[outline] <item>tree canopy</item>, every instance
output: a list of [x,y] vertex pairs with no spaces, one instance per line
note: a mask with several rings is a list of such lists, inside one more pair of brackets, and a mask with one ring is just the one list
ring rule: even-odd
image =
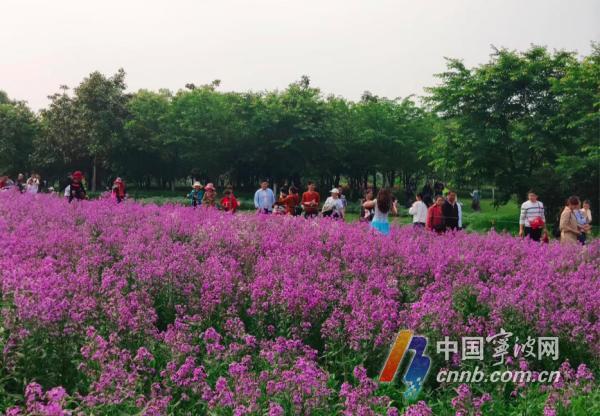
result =
[[535,45],[523,52],[495,48],[488,63],[470,68],[457,59],[448,59],[446,71],[438,75],[440,83],[428,89],[422,101],[414,97],[388,98],[365,92],[358,102],[335,96],[326,96],[304,76],[283,90],[256,92],[221,92],[219,80],[206,85],[188,84],[176,93],[169,90],[126,92],[125,73],[122,69],[110,77],[94,71],[71,91],[66,86],[50,97],[50,105],[35,115],[24,103],[11,100],[5,93],[0,93],[0,173],[12,174],[34,170],[50,178],[63,177],[73,169],[83,169],[93,185],[107,184],[114,176],[123,176],[140,186],[174,187],[177,181],[188,177],[238,186],[254,186],[261,177],[278,182],[298,183],[308,179],[317,180],[323,187],[338,185],[342,177],[356,190],[383,177],[378,185],[401,186],[417,178],[436,177],[456,187],[495,186],[500,204],[516,194],[522,199],[529,188],[535,188],[552,206],[560,206],[565,197],[573,193],[598,201],[600,150],[600,47],[594,44],[590,55],[582,58],[569,51],[553,51]]

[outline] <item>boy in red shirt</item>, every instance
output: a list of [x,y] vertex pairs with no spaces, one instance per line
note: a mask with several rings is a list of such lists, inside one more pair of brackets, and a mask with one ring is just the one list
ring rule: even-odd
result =
[[308,191],[303,193],[301,202],[304,210],[304,214],[305,218],[312,218],[317,216],[319,211],[320,195],[315,190],[315,186],[313,182],[308,182]]
[[239,206],[239,204],[233,193],[232,189],[226,189],[224,193],[224,197],[221,199],[220,204],[224,211],[228,212],[235,213],[237,209]]

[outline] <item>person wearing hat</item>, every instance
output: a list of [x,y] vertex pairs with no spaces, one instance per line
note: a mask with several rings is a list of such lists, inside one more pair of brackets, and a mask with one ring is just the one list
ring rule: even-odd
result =
[[538,200],[537,194],[532,189],[528,193],[528,200],[521,205],[521,211],[519,223],[519,237],[528,237],[535,241],[539,242],[546,227],[545,224],[545,215],[544,206],[542,202]]
[[73,199],[82,200],[87,198],[87,194],[84,186],[82,182],[83,180],[83,175],[81,171],[75,171],[71,176],[69,187],[68,202],[70,203]]
[[200,182],[196,181],[193,184],[193,189],[188,193],[187,198],[189,198],[191,202],[191,204],[194,208],[198,206],[202,203],[202,201],[204,194],[203,187]]
[[216,189],[213,184],[214,183],[208,183],[205,187],[205,191],[204,195],[202,199],[202,203],[209,207],[215,207],[216,205]]
[[256,209],[258,213],[263,214],[270,214],[272,211],[276,201],[275,196],[273,192],[269,187],[269,181],[263,181],[259,189],[255,192],[254,199],[254,204]]
[[117,203],[119,203],[124,199],[126,194],[124,181],[119,177],[117,177],[113,183],[112,190],[111,194],[112,198],[116,199]]
[[333,188],[330,192],[331,196],[327,198],[324,204],[321,212],[322,216],[327,217],[331,217],[335,219],[344,219],[344,207],[343,202],[340,198],[340,193],[337,188]]

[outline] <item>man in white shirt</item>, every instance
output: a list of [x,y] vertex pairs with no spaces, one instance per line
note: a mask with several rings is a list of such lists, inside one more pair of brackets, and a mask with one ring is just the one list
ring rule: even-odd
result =
[[263,181],[260,188],[255,192],[254,199],[254,204],[256,208],[258,213],[270,214],[273,209],[275,202],[275,197],[273,191],[269,187],[269,181]]
[[519,236],[522,237],[527,236],[536,241],[540,241],[544,230],[546,229],[545,213],[543,203],[537,199],[538,197],[536,193],[531,189],[528,193],[528,200],[524,202],[521,206],[519,225]]
[[413,216],[413,223],[414,227],[425,227],[427,216],[427,207],[423,200],[423,195],[419,192],[416,197],[417,199],[412,205],[409,209],[409,214]]

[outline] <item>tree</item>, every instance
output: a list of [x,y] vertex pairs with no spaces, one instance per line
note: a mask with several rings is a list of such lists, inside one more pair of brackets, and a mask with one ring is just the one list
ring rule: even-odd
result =
[[68,172],[72,171],[74,167],[85,166],[89,159],[89,153],[85,142],[80,139],[84,136],[84,126],[80,111],[75,101],[68,93],[68,87],[61,85],[61,92],[49,96],[51,102],[48,108],[40,111],[40,118],[41,130],[34,143],[33,165],[41,169],[46,177],[65,179]]
[[137,182],[140,187],[149,185],[150,178],[170,178],[175,170],[178,161],[173,159],[168,147],[168,132],[167,123],[170,112],[172,94],[167,90],[162,90],[157,93],[145,90],[141,90],[132,96],[127,104],[127,108],[130,118],[125,125],[125,139],[114,151],[111,158],[114,162],[114,170]]
[[592,53],[583,59],[581,63],[571,66],[565,76],[553,82],[552,90],[560,99],[559,111],[551,119],[551,123],[555,126],[567,126],[564,130],[565,139],[571,141],[568,150],[557,154],[556,171],[560,180],[560,189],[567,193],[579,195],[594,201],[592,208],[596,217],[600,214],[600,43],[592,44]]
[[75,104],[81,116],[83,141],[89,154],[92,172],[91,191],[96,191],[98,167],[109,168],[109,156],[119,145],[123,140],[123,130],[125,122],[128,116],[127,107],[128,96],[124,92],[126,87],[125,82],[125,73],[122,68],[116,74],[108,78],[99,72],[92,72],[75,90]]
[[[431,148],[432,166],[457,181],[470,183],[483,181],[494,185],[500,190],[498,202],[506,202],[514,193],[523,199],[529,188],[536,188],[551,209],[560,208],[566,196],[561,185],[565,179],[556,168],[562,156],[578,154],[576,147],[585,149],[595,145],[592,131],[587,134],[575,133],[568,121],[572,116],[568,115],[559,122],[557,117],[564,109],[564,103],[570,93],[566,92],[565,77],[581,65],[572,52],[560,51],[551,53],[542,47],[535,46],[521,53],[504,49],[494,51],[489,63],[468,70],[460,60],[448,60],[448,71],[440,74],[441,85],[429,89],[431,95],[428,102],[443,121]],[[582,140],[576,146],[572,134],[577,134]],[[573,97],[574,102],[581,102],[581,98]],[[561,91],[559,85],[564,85],[565,90]],[[584,111],[590,111],[589,105]]]
[[33,147],[33,143],[38,133],[39,129],[38,121],[36,117],[24,103],[11,101],[3,91],[0,91],[0,174],[4,173],[12,175],[29,170],[31,168],[30,157]]

